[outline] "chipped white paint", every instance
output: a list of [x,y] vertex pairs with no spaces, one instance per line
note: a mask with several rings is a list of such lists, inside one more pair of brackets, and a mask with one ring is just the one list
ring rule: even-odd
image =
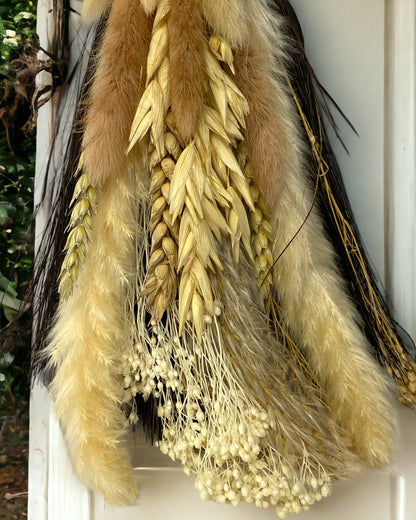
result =
[[[416,336],[415,193],[415,36],[416,0],[352,0],[312,0],[291,0],[301,20],[310,58],[320,79],[352,121],[360,135],[359,139],[338,119],[350,156],[334,141],[335,148],[362,234],[376,269],[387,286],[399,320]],[[31,402],[31,429],[29,483],[29,520],[131,520],[139,518],[143,520],[211,520],[212,516],[220,520],[270,520],[276,518],[273,510],[263,511],[249,505],[229,506],[200,501],[192,480],[154,448],[149,448],[140,437],[132,445],[132,457],[137,467],[136,476],[141,488],[141,495],[136,506],[122,509],[109,506],[100,496],[92,495],[74,477],[45,389],[35,385]],[[401,407],[398,411],[400,427],[399,453],[395,464],[387,471],[367,471],[358,479],[337,483],[332,496],[295,518],[301,520],[350,520],[355,517],[364,520],[414,520],[416,506],[416,454],[415,445],[416,417],[412,411]],[[52,108],[45,107],[40,115],[39,126],[37,186],[39,185],[49,142],[48,137],[53,115]],[[41,42],[45,45],[48,0],[39,0]],[[76,17],[72,26],[76,35]]]

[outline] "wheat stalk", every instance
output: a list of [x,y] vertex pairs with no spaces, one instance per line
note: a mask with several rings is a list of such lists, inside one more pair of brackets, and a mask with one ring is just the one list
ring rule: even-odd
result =
[[174,222],[169,211],[169,197],[171,180],[176,163],[181,151],[175,136],[168,131],[164,135],[165,149],[167,153],[163,159],[153,166],[150,187],[151,209],[149,228],[151,235],[151,248],[147,271],[146,282],[141,293],[142,296],[146,296],[146,303],[148,308],[152,313],[153,325],[160,321],[164,313],[175,298],[177,293],[178,238],[179,234],[178,222]]
[[67,300],[72,293],[74,284],[77,278],[80,267],[85,258],[88,244],[91,242],[92,235],[91,222],[93,216],[97,211],[97,191],[90,182],[88,173],[84,172],[80,176],[76,184],[71,204],[73,207],[68,227],[69,233],[65,246],[66,253],[61,267],[59,287],[59,293],[62,300]]

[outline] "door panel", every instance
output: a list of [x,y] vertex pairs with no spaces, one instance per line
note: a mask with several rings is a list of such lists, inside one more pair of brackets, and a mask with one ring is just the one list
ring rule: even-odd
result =
[[[397,520],[413,520],[416,509],[415,493],[416,471],[416,447],[414,441],[414,433],[416,429],[416,419],[414,411],[401,406],[397,409],[400,428],[400,451],[391,467],[383,471],[365,470],[358,478],[335,483],[331,496],[316,504],[308,511],[298,514],[294,518],[301,520]],[[158,449],[149,447],[143,440],[137,439],[135,454],[142,462],[134,471],[141,490],[141,495],[136,506],[122,509],[108,505],[102,497],[95,495],[93,501],[93,520],[112,520],[116,517],[122,520],[164,520],[168,517],[172,520],[210,520],[214,517],[218,520],[251,520],[255,518],[259,520],[271,520],[277,518],[274,510],[261,510],[250,504],[240,504],[236,507],[201,501],[194,487],[194,477],[187,477],[180,467],[175,467],[167,456],[161,455]]]

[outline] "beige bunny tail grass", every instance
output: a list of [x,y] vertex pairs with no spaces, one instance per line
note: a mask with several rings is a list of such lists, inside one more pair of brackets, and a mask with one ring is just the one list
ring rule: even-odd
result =
[[124,397],[121,375],[124,351],[131,345],[131,325],[134,321],[137,217],[136,180],[133,176],[118,174],[116,182],[110,179],[101,187],[97,213],[92,219],[92,239],[71,296],[60,305],[48,348],[50,363],[56,371],[50,390],[76,473],[89,488],[103,494],[109,502],[120,505],[134,503],[138,493],[127,451],[123,444],[126,422],[121,407]]
[[240,48],[246,43],[249,29],[249,16],[246,10],[245,0],[224,0],[220,1],[214,0],[202,0],[202,6],[204,17],[207,22],[211,27],[214,35],[217,35],[225,39],[229,45],[234,48]]
[[139,1],[127,0],[114,0],[112,6],[99,56],[99,63],[92,85],[82,146],[83,150],[84,170],[89,172],[91,183],[99,187],[109,175],[117,175],[125,163],[129,132],[137,105],[144,88],[146,79],[146,64],[151,32],[151,20],[144,11]]
[[193,0],[170,0],[170,10],[167,20],[169,39],[170,76],[171,108],[175,118],[178,133],[185,142],[189,141],[194,134],[197,121],[201,114],[204,102],[204,93],[206,80],[204,70],[204,58],[203,51],[205,43],[205,29],[201,10],[198,3]]
[[84,23],[89,25],[94,23],[98,21],[109,9],[113,0],[84,0],[82,4],[82,9],[81,13],[82,19]]
[[302,162],[294,160],[293,167],[283,178],[279,201],[274,212],[275,224],[275,258],[293,240],[277,261],[274,270],[275,285],[282,308],[282,317],[287,324],[291,334],[301,347],[324,388],[333,416],[351,437],[354,449],[369,466],[379,466],[390,462],[394,443],[394,415],[392,410],[387,382],[369,352],[367,341],[360,328],[357,313],[347,294],[347,290],[336,268],[336,260],[332,247],[326,239],[320,220],[315,210],[305,219],[313,203],[313,194],[302,175]]

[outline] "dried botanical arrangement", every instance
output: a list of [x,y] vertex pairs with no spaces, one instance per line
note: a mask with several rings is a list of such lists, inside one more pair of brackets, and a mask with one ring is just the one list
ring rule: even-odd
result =
[[[161,451],[182,462],[186,473],[194,474],[201,496],[223,503],[254,502],[259,507],[274,506],[281,517],[305,509],[329,494],[333,480],[350,477],[366,466],[379,467],[390,462],[394,449],[394,418],[388,380],[375,356],[395,375],[406,403],[415,405],[415,365],[404,350],[370,272],[348,207],[331,177],[338,175],[324,137],[308,70],[296,68],[296,57],[304,56],[301,38],[286,0],[256,0],[85,0],[83,18],[89,23],[105,18],[105,28],[88,92],[77,166],[72,173],[73,195],[67,211],[67,229],[59,279],[59,303],[42,356],[45,378],[51,377],[50,391],[75,469],[82,481],[113,504],[133,504],[138,492],[124,442],[128,428],[140,419],[154,428]],[[361,304],[354,305],[349,286],[359,295]],[[323,222],[322,215],[329,216],[333,228]]]

